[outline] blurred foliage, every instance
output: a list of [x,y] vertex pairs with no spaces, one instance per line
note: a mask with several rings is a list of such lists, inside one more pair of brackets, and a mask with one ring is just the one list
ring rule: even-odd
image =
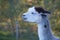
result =
[[[19,23],[18,26],[19,24],[19,40],[38,40],[37,29],[37,28],[36,24],[32,23],[28,23],[23,21],[22,18],[22,14],[27,11],[29,7],[36,6],[40,6],[50,11],[51,13],[51,15],[49,17],[52,30],[55,36],[59,36],[60,38],[60,0],[0,0],[0,40],[16,40],[15,35],[16,37],[16,25],[15,20],[16,18]],[[12,35],[13,33],[13,37]]]

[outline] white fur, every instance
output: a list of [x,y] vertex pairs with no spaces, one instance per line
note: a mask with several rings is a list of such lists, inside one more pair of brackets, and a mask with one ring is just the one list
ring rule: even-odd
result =
[[[37,14],[39,13],[35,11],[33,6],[32,8],[29,8],[27,12],[22,15],[27,15],[22,18],[26,18],[28,19],[23,21],[33,22],[37,22],[40,21],[41,17],[40,18],[40,14]],[[32,14],[33,11],[34,14]]]
[[[35,7],[30,7],[32,8],[29,8],[27,12],[22,15],[26,15],[24,16],[23,17],[24,21],[31,22],[35,22],[38,26],[38,34],[39,40],[60,40],[60,39],[55,38],[52,34],[50,28],[48,19],[48,15],[46,13],[47,17],[42,18],[41,14],[43,13],[39,13],[33,8]],[[44,25],[48,25],[47,26],[45,29]],[[33,11],[33,15],[32,13]],[[27,19],[24,19],[25,18]]]

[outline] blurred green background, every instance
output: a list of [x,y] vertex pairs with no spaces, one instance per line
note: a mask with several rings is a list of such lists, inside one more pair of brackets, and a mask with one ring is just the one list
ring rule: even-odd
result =
[[40,6],[51,12],[51,15],[49,17],[51,28],[53,32],[54,35],[58,37],[60,37],[60,0],[0,0],[0,40],[38,40],[37,29],[37,25],[33,23],[24,22],[22,19],[22,14],[27,11],[29,7],[36,6]]

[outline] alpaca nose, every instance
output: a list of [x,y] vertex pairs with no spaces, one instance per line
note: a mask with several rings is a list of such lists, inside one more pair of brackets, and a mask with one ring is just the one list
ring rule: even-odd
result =
[[27,15],[23,15],[23,19],[26,20],[28,18],[24,17]]

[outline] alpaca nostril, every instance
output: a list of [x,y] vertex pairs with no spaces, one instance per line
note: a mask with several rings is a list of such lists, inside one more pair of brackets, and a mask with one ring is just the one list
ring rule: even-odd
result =
[[22,15],[25,16],[27,15]]

